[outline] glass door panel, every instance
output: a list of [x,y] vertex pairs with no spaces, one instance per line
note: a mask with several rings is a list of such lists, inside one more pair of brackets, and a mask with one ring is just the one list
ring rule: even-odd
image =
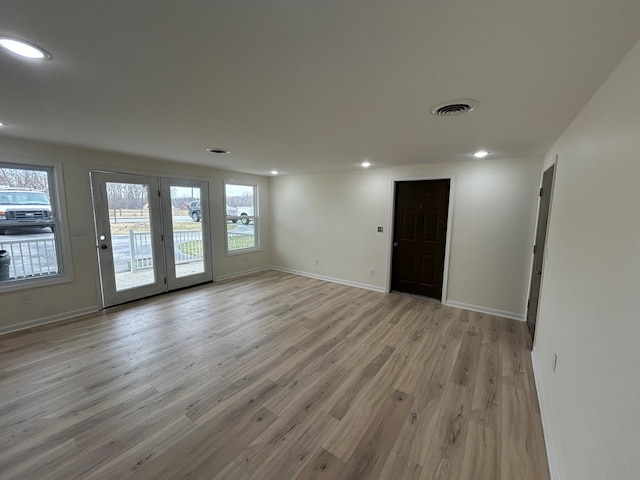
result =
[[170,189],[172,208],[172,235],[174,242],[174,256],[175,260],[174,271],[177,278],[204,272],[204,254],[202,233],[204,220],[202,213],[201,192],[200,187],[183,187],[171,184]]
[[107,202],[109,212],[113,267],[115,274],[116,292],[155,283],[154,254],[152,240],[150,211],[148,202],[149,194],[149,184],[106,182]]
[[162,256],[162,238],[158,180],[153,177],[102,172],[91,172],[92,189],[95,217],[97,247],[104,307],[110,306],[156,294],[166,290],[164,268],[164,260]]
[[163,212],[171,212],[165,216],[166,257],[169,289],[180,288],[212,280],[210,235],[208,199],[208,183],[201,181],[162,178],[161,183],[163,195]]

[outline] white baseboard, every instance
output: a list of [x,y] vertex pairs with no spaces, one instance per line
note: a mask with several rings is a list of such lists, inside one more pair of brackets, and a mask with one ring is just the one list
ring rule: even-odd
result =
[[550,473],[550,480],[561,480],[562,478],[560,474],[556,457],[555,449],[551,434],[552,427],[547,414],[544,391],[541,384],[539,382],[536,373],[536,366],[538,363],[535,348],[532,353],[532,360],[534,375],[534,379],[536,387],[543,429],[546,450]]
[[519,314],[512,312],[505,311],[474,305],[449,300],[445,302],[446,305],[459,308],[502,317],[516,320],[521,321],[527,320],[524,314]]
[[48,324],[59,322],[88,314],[98,312],[102,308],[97,305],[85,308],[54,315],[16,324],[4,326],[0,326],[0,335],[15,332]]
[[386,288],[373,285],[356,282],[328,276],[281,267],[271,265],[269,269],[307,277],[339,284],[349,286],[370,290],[382,293],[386,293]]
[[[271,265],[260,267],[224,275],[216,276],[214,281],[220,281],[232,279],[250,275],[264,271],[273,270],[284,272],[339,284],[365,289],[382,293],[387,293],[384,287],[357,282],[298,270]],[[89,307],[64,313],[7,326],[0,326],[0,335],[27,329],[46,324],[58,322],[101,310],[98,305]],[[446,305],[450,306],[508,318],[521,321],[525,321],[525,315],[494,309],[453,301],[446,301]]]

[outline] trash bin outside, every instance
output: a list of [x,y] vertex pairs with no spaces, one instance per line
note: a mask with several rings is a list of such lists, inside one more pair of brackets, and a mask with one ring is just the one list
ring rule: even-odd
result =
[[10,276],[9,269],[11,258],[8,251],[4,250],[0,250],[0,281],[9,280]]

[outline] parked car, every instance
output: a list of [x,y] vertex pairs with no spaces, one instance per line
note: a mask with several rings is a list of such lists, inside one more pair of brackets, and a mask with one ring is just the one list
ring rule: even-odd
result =
[[189,206],[188,208],[189,214],[194,222],[199,222],[201,219],[201,208],[200,201],[192,201]]
[[30,227],[36,227],[49,228],[53,231],[55,223],[52,213],[49,196],[44,192],[33,189],[6,187],[0,187],[0,234],[4,234],[7,229],[18,229]]

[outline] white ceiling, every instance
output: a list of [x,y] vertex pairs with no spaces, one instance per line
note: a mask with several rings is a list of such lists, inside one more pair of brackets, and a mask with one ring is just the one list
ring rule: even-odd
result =
[[[266,175],[274,168],[285,174],[351,169],[367,158],[377,167],[469,159],[474,149],[485,148],[496,158],[543,155],[640,36],[640,1],[634,0],[190,0],[3,0],[0,4],[0,33],[37,43],[54,57],[44,62],[22,60],[0,51],[0,120],[8,124],[0,134],[131,153]],[[430,105],[459,97],[470,97],[479,101],[477,109],[463,116],[437,118],[429,114]],[[232,154],[218,157],[205,152],[206,147],[228,148]]]

